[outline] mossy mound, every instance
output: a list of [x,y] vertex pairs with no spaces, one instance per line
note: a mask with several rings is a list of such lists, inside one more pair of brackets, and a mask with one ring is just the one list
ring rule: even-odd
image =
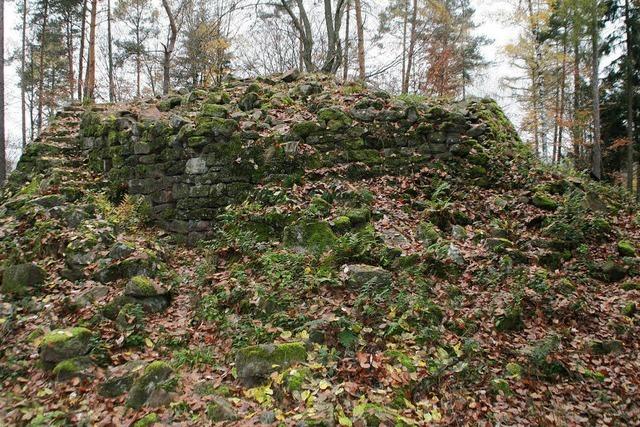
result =
[[283,240],[286,245],[292,248],[303,250],[310,250],[316,252],[322,252],[334,245],[336,241],[336,237],[328,223],[319,221],[303,221],[299,223],[289,226],[284,229],[284,236]]
[[286,344],[265,345],[251,346],[238,350],[235,359],[235,363],[239,379],[245,384],[250,386],[259,384],[265,381],[269,374],[279,369],[283,369],[295,363],[305,362],[307,358],[307,352],[303,343],[288,343]]

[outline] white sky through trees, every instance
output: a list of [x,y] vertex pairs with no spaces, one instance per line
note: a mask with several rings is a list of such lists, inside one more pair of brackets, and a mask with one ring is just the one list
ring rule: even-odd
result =
[[[502,53],[504,46],[509,43],[514,41],[518,34],[518,28],[507,23],[509,14],[514,7],[508,0],[471,0],[476,10],[475,21],[479,26],[476,31],[494,41],[482,48],[483,54],[492,64],[477,79],[473,88],[469,91],[470,95],[481,96],[489,96],[497,99],[513,121],[518,122],[518,106],[501,85],[501,81],[504,77],[516,72],[506,61]],[[19,155],[19,150],[21,134],[20,95],[17,70],[19,66],[19,58],[13,61],[7,61],[5,67],[5,105],[8,157],[12,164]],[[21,40],[21,34],[18,28],[20,24],[21,16],[17,13],[16,2],[5,2],[5,58],[9,60],[15,51],[20,48]],[[377,20],[376,13],[384,7],[384,2],[375,2],[367,18],[367,27],[373,29],[377,27],[377,22],[374,26],[371,22]],[[97,67],[101,68],[102,62],[100,56],[103,42],[106,38],[106,34],[99,34],[98,59]],[[106,33],[106,16],[99,16],[99,33]],[[159,16],[164,19],[162,12]],[[161,5],[158,0],[159,11]],[[99,77],[101,71],[97,70]],[[101,4],[107,3],[100,0]],[[113,7],[116,1],[112,1]]]

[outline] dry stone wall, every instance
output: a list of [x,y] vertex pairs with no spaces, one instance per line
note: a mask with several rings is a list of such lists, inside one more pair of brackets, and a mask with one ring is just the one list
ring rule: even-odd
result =
[[129,110],[86,111],[81,122],[81,146],[88,152],[91,167],[107,174],[112,194],[116,196],[125,192],[144,195],[151,204],[153,217],[165,228],[192,241],[204,237],[213,230],[217,217],[227,205],[242,202],[261,183],[276,180],[288,181],[335,173],[344,179],[360,179],[385,174],[411,174],[425,165],[438,160],[456,161],[472,158],[473,178],[483,180],[484,146],[491,143],[517,139],[517,134],[494,101],[476,100],[457,106],[432,105],[408,100],[394,99],[386,93],[370,91],[355,85],[343,86],[317,76],[287,76],[283,79],[231,80],[211,90],[198,90],[145,103]]

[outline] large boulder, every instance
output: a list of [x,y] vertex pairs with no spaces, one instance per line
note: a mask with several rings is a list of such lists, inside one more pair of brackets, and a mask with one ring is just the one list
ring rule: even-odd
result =
[[284,344],[266,344],[247,347],[238,350],[235,361],[238,376],[241,382],[247,386],[253,386],[258,385],[264,382],[272,372],[291,366],[292,364],[306,361],[307,357],[307,352],[303,343],[286,343]]
[[32,289],[37,288],[44,284],[46,273],[42,268],[33,263],[26,263],[6,267],[2,277],[2,293],[18,297],[27,295]]
[[80,327],[54,330],[44,336],[40,345],[40,358],[45,365],[57,364],[62,361],[87,354],[91,347],[92,332],[86,328]]

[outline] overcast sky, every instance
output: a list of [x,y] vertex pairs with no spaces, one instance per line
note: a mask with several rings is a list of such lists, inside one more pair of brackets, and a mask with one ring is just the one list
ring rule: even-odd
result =
[[[514,6],[509,5],[509,0],[471,0],[476,9],[475,22],[480,25],[477,31],[493,40],[492,44],[483,48],[483,55],[493,63],[486,71],[484,78],[478,81],[471,91],[471,95],[484,96],[490,96],[496,98],[514,121],[518,121],[518,109],[513,100],[509,98],[502,88],[501,81],[504,76],[514,73],[513,69],[508,65],[502,55],[502,51],[505,45],[513,41],[518,36],[518,29],[504,22],[508,21],[505,15]],[[20,93],[17,87],[18,82],[16,68],[19,64],[7,62],[5,67],[6,89],[5,99],[6,105],[6,119],[7,137],[11,151],[9,155],[12,159],[17,153],[14,148],[19,145],[21,123],[20,110]],[[20,32],[15,28],[19,25],[20,16],[16,13],[16,2],[5,2],[5,58],[9,58],[12,53],[20,46]]]

